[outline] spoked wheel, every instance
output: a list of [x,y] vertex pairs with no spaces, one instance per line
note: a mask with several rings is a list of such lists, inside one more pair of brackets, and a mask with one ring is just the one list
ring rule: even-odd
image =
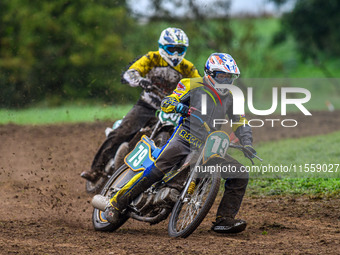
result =
[[104,169],[105,174],[102,175],[96,182],[86,181],[86,189],[87,193],[92,194],[99,194],[112,174],[116,171],[114,170],[120,168],[118,167],[124,164],[124,158],[128,152],[129,146],[129,142],[125,142],[121,144],[117,150],[114,158],[111,158],[107,164]]
[[87,180],[85,188],[86,188],[86,192],[90,194],[99,194],[105,185],[108,180],[110,174],[111,175],[113,173],[114,169],[114,159],[111,159],[107,164],[105,168],[105,176],[103,173],[97,181],[93,182]]
[[98,194],[101,190],[107,181],[109,179],[105,176],[101,177],[95,182],[92,182],[87,180],[86,183],[86,189],[87,193],[92,194]]
[[221,179],[218,173],[214,173],[208,175],[203,178],[196,179],[196,186],[194,190],[189,189],[185,196],[184,200],[179,199],[176,203],[172,211],[168,227],[168,234],[172,237],[180,237],[185,238],[189,236],[200,224],[208,213],[214,202],[218,192],[220,184]]
[[[109,223],[105,217],[104,212],[96,208],[93,210],[92,219],[93,225],[95,230],[102,231],[114,231],[116,230],[120,227],[128,220],[128,216],[124,215],[122,215],[122,217],[120,221],[115,224]],[[129,169],[126,165],[123,165],[117,170],[106,184],[104,188],[102,190],[100,194],[104,196],[106,196],[111,192],[117,188],[121,187],[125,184],[126,180],[126,178],[125,178],[128,173]]]
[[156,135],[157,136],[153,139],[155,143],[155,144],[157,147],[161,147],[166,144],[167,140],[170,138],[170,134],[167,132],[163,131]]

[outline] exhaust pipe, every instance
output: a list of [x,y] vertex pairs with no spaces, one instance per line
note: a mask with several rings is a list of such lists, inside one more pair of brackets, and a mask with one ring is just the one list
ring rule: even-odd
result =
[[109,198],[101,195],[95,195],[92,200],[91,203],[93,207],[102,211],[105,211],[105,209],[109,203],[110,202]]

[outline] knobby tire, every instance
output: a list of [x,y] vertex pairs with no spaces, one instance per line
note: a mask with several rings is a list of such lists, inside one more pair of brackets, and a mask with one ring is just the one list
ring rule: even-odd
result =
[[[169,236],[174,237],[180,237],[185,238],[192,234],[200,224],[206,216],[211,208],[215,200],[219,190],[221,179],[218,172],[217,174],[216,172],[210,175],[212,179],[211,184],[209,188],[210,189],[206,199],[201,207],[201,208],[197,214],[185,228],[178,230],[177,225],[179,223],[179,216],[182,209],[185,203],[180,199],[176,202],[171,214],[168,227],[168,232]],[[194,192],[197,192],[196,188]]]

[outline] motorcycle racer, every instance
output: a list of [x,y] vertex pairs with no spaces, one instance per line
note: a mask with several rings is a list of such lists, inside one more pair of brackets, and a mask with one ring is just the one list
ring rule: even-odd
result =
[[158,42],[159,46],[159,51],[151,51],[133,63],[123,75],[123,81],[133,87],[141,86],[144,89],[139,100],[137,102],[125,117],[119,127],[112,131],[97,152],[92,163],[90,170],[82,172],[80,176],[90,181],[95,182],[98,178],[99,174],[116,152],[121,143],[131,140],[134,135],[151,119],[155,117],[156,110],[160,108],[161,99],[159,95],[151,90],[152,85],[156,85],[167,95],[171,93],[182,78],[200,77],[198,71],[192,63],[184,58],[189,44],[188,38],[184,31],[178,28],[172,28],[170,27],[162,31]]
[[[175,165],[188,155],[193,147],[201,147],[203,142],[208,134],[207,130],[197,118],[188,117],[189,107],[201,109],[201,101],[202,95],[207,95],[207,112],[210,114],[197,114],[208,126],[212,130],[218,130],[220,126],[213,126],[213,119],[220,119],[228,115],[229,119],[233,120],[233,131],[239,139],[242,145],[246,146],[254,155],[256,152],[252,146],[252,131],[244,116],[233,114],[233,98],[229,90],[215,85],[231,84],[241,74],[235,61],[229,54],[221,53],[212,53],[206,62],[205,67],[205,73],[204,77],[187,79],[183,79],[178,83],[177,87],[171,95],[163,99],[162,104],[162,110],[166,112],[176,112],[181,113],[184,117],[183,121],[163,148],[161,153],[154,163],[143,171],[135,176],[119,191],[110,199],[110,204],[105,211],[105,216],[108,221],[115,222],[119,219],[121,213],[131,202],[135,198],[149,187],[155,182],[161,180],[166,173]],[[246,172],[225,180],[225,191],[217,212],[216,221],[212,226],[212,230],[221,233],[235,233],[243,231],[246,227],[246,221],[234,219],[238,212],[248,183],[248,173]],[[242,165],[234,159],[228,157],[228,164],[236,166],[240,168]]]

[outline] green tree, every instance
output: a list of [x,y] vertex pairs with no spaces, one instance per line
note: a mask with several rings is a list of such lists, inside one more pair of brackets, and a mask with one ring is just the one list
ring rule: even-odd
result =
[[35,0],[30,1],[20,0],[2,0],[0,6],[0,106],[13,107],[21,107],[27,104],[47,99],[51,100],[60,98],[64,99],[93,98],[101,98],[109,101],[118,100],[132,95],[127,89],[119,84],[121,68],[134,57],[124,44],[124,37],[134,29],[134,21],[129,17],[125,1],[98,0],[94,1],[82,0],[73,1],[63,0],[41,1]]
[[298,42],[299,48],[303,55],[307,57],[317,58],[319,54],[323,54],[329,57],[334,56],[340,56],[340,43],[339,45],[340,37],[339,29],[340,23],[340,18],[339,14],[340,10],[340,2],[336,0],[329,0],[326,5],[325,2],[321,0],[298,0],[294,9],[291,13],[286,14],[283,19],[287,31],[290,31]]
[[[292,35],[297,43],[298,50],[304,59],[311,59],[324,73],[328,77],[332,77],[325,64],[325,61],[330,58],[340,57],[340,32],[339,34],[340,18],[339,14],[340,10],[340,1],[336,0],[322,1],[324,0],[297,0],[292,11],[283,15],[282,20],[283,30],[275,36],[275,43],[278,43],[286,39],[287,36]],[[286,0],[271,0],[277,4],[281,4],[288,1]]]

